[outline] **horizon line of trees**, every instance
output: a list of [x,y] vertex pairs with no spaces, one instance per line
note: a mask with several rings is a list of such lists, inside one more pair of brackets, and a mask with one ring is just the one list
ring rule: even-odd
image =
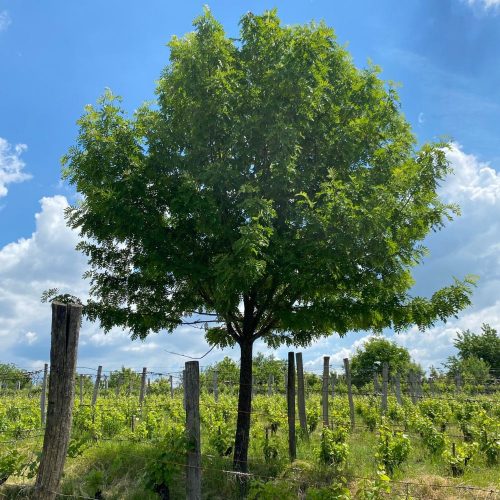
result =
[[[500,337],[495,329],[484,322],[479,333],[475,333],[470,330],[458,331],[454,344],[458,352],[442,363],[442,369],[431,366],[427,372],[427,376],[437,382],[455,382],[459,376],[463,384],[482,385],[500,376]],[[410,371],[422,377],[426,376],[426,371],[412,359],[408,349],[382,336],[374,336],[356,350],[350,358],[352,382],[357,389],[362,389],[373,383],[374,374],[381,378],[383,362],[389,363],[391,375],[399,374],[403,384]],[[253,378],[256,390],[266,392],[269,379],[273,381],[273,390],[281,391],[285,389],[286,360],[279,359],[272,353],[267,355],[260,352],[253,359]],[[226,356],[221,360],[210,365],[201,372],[200,379],[202,387],[211,390],[213,386],[214,372],[216,372],[220,391],[237,386],[239,379],[239,366],[236,361]],[[0,363],[0,382],[3,388],[17,388],[17,381],[21,381],[20,388],[31,387],[35,382],[31,373],[12,364]],[[122,387],[124,391],[130,388],[134,390],[140,385],[141,374],[123,366],[120,370],[112,371],[107,378],[108,388]],[[306,387],[311,390],[320,390],[322,374],[306,371]],[[158,385],[158,389],[169,382],[164,379],[155,379],[152,385]],[[342,376],[333,369],[332,374],[341,383]],[[85,389],[93,383],[85,378]]]

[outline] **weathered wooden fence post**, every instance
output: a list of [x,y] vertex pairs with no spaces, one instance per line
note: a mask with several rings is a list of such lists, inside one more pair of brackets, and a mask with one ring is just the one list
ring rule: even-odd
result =
[[288,373],[287,396],[288,429],[289,439],[289,456],[292,463],[296,458],[296,444],[295,421],[295,361],[294,352],[288,352]]
[[327,428],[329,425],[329,409],[328,392],[329,370],[329,362],[330,358],[328,356],[324,356],[323,361],[323,366],[322,389],[322,409],[323,425]]
[[387,362],[384,362],[382,366],[382,392],[381,405],[382,411],[384,414],[387,412],[388,390],[388,382],[389,366]]
[[170,391],[171,399],[175,398],[174,397],[173,377],[172,374],[171,376],[170,374],[169,379]]
[[331,381],[330,379],[331,385],[331,395],[333,401],[335,394],[335,392],[336,373],[332,371],[331,375]]
[[301,352],[296,353],[297,374],[297,380],[298,398],[297,396],[299,418],[302,434],[307,441],[308,439],[308,434],[307,421],[305,399],[304,380],[303,361]]
[[346,381],[348,392],[348,398],[349,402],[350,414],[351,427],[354,428],[355,424],[355,417],[353,397],[352,392],[351,375],[349,365],[349,359],[345,357],[343,361],[344,363]]
[[378,375],[378,370],[376,366],[373,371],[373,376],[374,390],[374,394],[377,395],[378,395],[380,391]]
[[268,379],[268,387],[267,394],[268,396],[272,396],[273,393],[274,377],[272,374],[269,374]]
[[41,421],[42,428],[45,424],[46,420],[46,394],[47,390],[48,372],[48,365],[46,362],[44,365],[44,372],[42,386],[40,401]]
[[75,386],[75,376],[78,342],[82,310],[82,306],[75,304],[63,304],[54,302],[52,307],[51,350],[50,356],[51,374],[49,381],[49,393],[46,425],[41,459],[35,486],[34,496],[35,500],[53,500],[56,496],[63,469],[70,437]]
[[199,365],[198,361],[190,361],[185,363],[184,391],[186,406],[186,431],[190,447],[187,453],[186,480],[186,498],[190,500],[201,500],[201,454],[200,431],[200,421],[199,398],[200,393],[199,382]]
[[400,380],[400,376],[398,372],[394,377],[395,391],[396,398],[397,402],[401,407],[402,404],[401,389]]
[[185,368],[182,372],[182,381],[183,399],[183,407],[185,411],[186,409],[186,372]]
[[148,367],[143,367],[141,379],[140,393],[139,398],[139,406],[142,406],[144,400],[146,388],[147,368]]
[[99,391],[100,384],[102,372],[102,367],[100,364],[98,367],[95,384],[94,385],[94,389],[91,403],[92,407],[94,407],[96,403]]

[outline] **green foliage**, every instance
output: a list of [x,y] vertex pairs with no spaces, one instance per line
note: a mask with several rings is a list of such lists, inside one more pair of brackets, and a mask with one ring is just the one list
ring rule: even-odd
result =
[[449,466],[453,476],[454,477],[462,476],[464,473],[471,460],[477,452],[479,448],[479,444],[474,442],[472,443],[457,444],[454,455],[451,450],[445,450],[442,455],[444,460],[446,461]]
[[446,364],[449,376],[454,378],[456,375],[460,375],[463,382],[475,385],[484,385],[490,378],[490,365],[485,361],[475,356],[471,356],[461,359],[454,357],[449,357]]
[[296,492],[294,492],[293,484],[273,481],[266,482],[259,480],[253,480],[250,485],[248,496],[248,500],[275,500],[278,498],[287,499],[296,498]]
[[339,480],[328,486],[322,487],[316,487],[308,488],[306,492],[306,500],[349,500],[352,498],[350,492],[345,483],[345,481]]
[[391,373],[406,374],[410,364],[410,355],[407,349],[385,338],[376,336],[371,338],[362,347],[358,347],[356,352],[350,360],[352,382],[357,386],[361,387],[373,380],[373,372],[382,373],[382,366],[384,362],[388,362]]
[[17,388],[17,383],[20,382],[20,387],[23,388],[31,386],[32,382],[30,374],[24,370],[20,369],[13,364],[0,363],[0,381],[3,384],[3,388],[7,388],[12,389]]
[[433,423],[433,421],[428,417],[420,415],[415,415],[413,419],[413,427],[417,430],[421,437],[424,444],[431,454],[436,455],[441,454],[448,444],[448,440],[444,432],[438,430]]
[[153,491],[162,491],[171,485],[174,475],[183,468],[183,462],[186,452],[189,448],[189,444],[183,432],[173,427],[165,436],[156,443],[154,450],[149,457],[144,475],[144,481],[145,487]]
[[321,436],[320,453],[319,458],[322,463],[333,466],[340,471],[345,464],[348,457],[348,445],[346,441],[348,430],[342,427],[331,430],[327,427],[323,427]]
[[391,480],[384,469],[379,466],[375,480],[364,480],[356,498],[360,500],[380,500],[386,498],[391,492]]
[[78,248],[89,258],[92,295],[87,308],[88,317],[100,320],[105,331],[117,325],[129,328],[134,337],[145,337],[150,331],[173,330],[185,317],[201,311],[211,313],[217,334],[208,337],[214,345],[228,345],[240,340],[260,338],[272,347],[283,343],[304,345],[321,335],[390,326],[398,330],[416,324],[423,328],[458,312],[470,303],[472,281],[466,278],[436,292],[430,299],[410,296],[412,266],[419,263],[426,251],[420,244],[430,230],[439,230],[458,210],[439,201],[436,188],[449,172],[443,143],[427,144],[417,150],[410,128],[400,111],[396,90],[378,77],[379,68],[356,69],[347,51],[336,42],[333,30],[322,24],[283,26],[275,11],[243,15],[238,42],[232,40],[208,10],[194,22],[195,32],[170,40],[170,62],[158,82],[156,103],[143,107],[131,118],[125,116],[118,99],[108,91],[96,106],[88,106],[80,121],[77,141],[64,158],[64,176],[82,196],[82,201],[68,210],[68,222],[84,238]]
[[459,351],[458,355],[461,360],[465,360],[468,358],[477,358],[487,364],[497,375],[500,371],[500,336],[495,329],[486,323],[481,326],[482,333],[476,334],[468,330],[458,332],[454,344]]
[[401,432],[391,432],[390,428],[383,423],[380,427],[379,432],[379,441],[376,456],[379,462],[391,477],[393,474],[395,469],[399,467],[402,463],[406,461],[409,455],[411,448],[409,437]]

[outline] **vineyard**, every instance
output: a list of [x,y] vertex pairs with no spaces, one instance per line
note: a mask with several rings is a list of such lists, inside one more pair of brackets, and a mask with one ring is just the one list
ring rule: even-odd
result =
[[[353,390],[354,415],[350,413],[348,391],[345,376],[339,375],[325,384],[317,374],[305,374],[306,426],[296,424],[296,460],[290,461],[288,386],[285,381],[255,380],[254,389],[248,473],[232,471],[232,457],[237,411],[236,387],[227,380],[202,378],[199,406],[201,430],[201,475],[203,498],[239,498],[243,493],[254,499],[295,498],[317,499],[330,498],[499,498],[500,428],[500,393],[491,385],[480,391],[449,386],[435,387],[426,380],[415,391],[404,380],[398,390],[393,382],[384,396],[384,382],[365,391]],[[134,372],[130,371],[89,373],[77,376],[71,436],[64,473],[58,496],[73,498],[135,499],[185,498],[186,454],[191,446],[185,432],[186,417],[183,373]],[[24,380],[3,380],[0,411],[0,477],[2,498],[29,498],[37,471],[43,442],[45,416],[43,410],[46,379],[42,371],[27,374]]]

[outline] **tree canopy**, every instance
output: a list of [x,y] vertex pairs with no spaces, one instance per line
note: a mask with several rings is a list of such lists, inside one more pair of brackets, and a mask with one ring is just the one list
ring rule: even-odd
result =
[[356,352],[352,357],[350,362],[352,379],[354,384],[359,387],[371,382],[373,379],[373,373],[382,374],[382,366],[384,362],[388,363],[391,373],[403,375],[407,373],[409,369],[415,367],[411,360],[409,352],[405,347],[399,346],[394,342],[382,337],[372,337],[362,346],[357,348]]
[[[449,171],[444,143],[426,144],[417,149],[415,138],[402,114],[394,87],[380,79],[377,66],[356,69],[347,51],[337,42],[333,30],[323,23],[292,26],[282,25],[275,11],[241,17],[239,39],[230,39],[208,10],[194,22],[194,32],[170,41],[170,61],[158,81],[155,102],[140,108],[133,116],[127,116],[116,97],[108,90],[95,106],[88,106],[80,121],[77,141],[64,158],[64,175],[83,197],[79,203],[68,209],[68,225],[79,230],[82,240],[78,248],[88,256],[91,297],[85,313],[108,330],[117,325],[130,329],[133,338],[164,329],[172,331],[182,323],[206,324],[205,334],[210,345],[241,345],[240,394],[237,439],[247,443],[251,402],[252,344],[259,338],[273,348],[281,344],[306,345],[319,336],[368,329],[428,327],[455,314],[470,303],[471,279],[456,280],[430,297],[411,296],[412,267],[421,262],[426,250],[421,243],[429,231],[440,229],[458,210],[440,201],[436,190]],[[235,455],[246,461],[245,445],[235,447]]]
[[454,342],[454,346],[458,349],[458,355],[460,359],[466,359],[471,357],[475,357],[487,363],[493,371],[500,375],[500,337],[495,329],[486,323],[481,326],[482,333],[477,334],[469,330],[461,331],[457,332],[457,337]]

